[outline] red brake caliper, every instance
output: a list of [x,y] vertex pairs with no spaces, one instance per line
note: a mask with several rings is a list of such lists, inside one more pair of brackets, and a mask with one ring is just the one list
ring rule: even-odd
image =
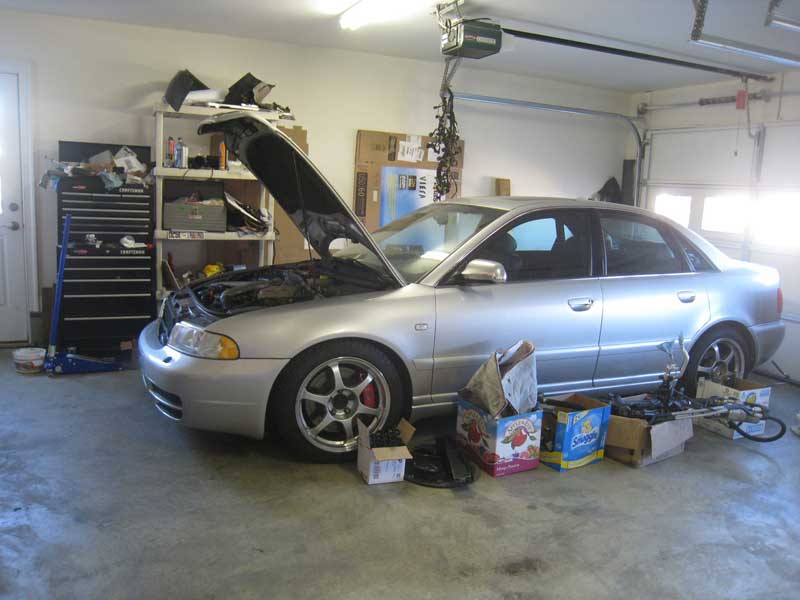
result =
[[[360,394],[360,400],[363,405],[372,408],[377,408],[377,400],[375,386],[374,382],[368,385]],[[366,377],[366,373],[361,376],[361,381]]]

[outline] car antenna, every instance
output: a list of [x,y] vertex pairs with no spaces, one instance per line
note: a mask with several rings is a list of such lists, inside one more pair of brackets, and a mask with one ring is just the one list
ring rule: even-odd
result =
[[294,172],[296,181],[298,197],[301,206],[303,226],[303,231],[309,251],[309,261],[313,263],[313,259],[311,245],[309,240],[307,215],[306,214],[306,210],[302,188],[297,165],[297,158],[295,153],[292,154]]

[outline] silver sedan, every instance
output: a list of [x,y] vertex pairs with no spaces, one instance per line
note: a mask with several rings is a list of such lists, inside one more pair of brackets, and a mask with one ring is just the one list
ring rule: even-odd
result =
[[779,276],[774,269],[732,260],[693,232],[641,209],[567,199],[490,197],[434,203],[407,214],[371,234],[299,148],[280,131],[256,115],[235,113],[203,123],[200,132],[224,132],[227,144],[270,191],[305,236],[313,252],[307,261],[219,275],[176,291],[165,300],[160,317],[141,333],[139,347],[144,383],[161,413],[188,426],[261,438],[268,427],[299,452],[319,461],[341,458],[356,449],[356,417],[373,429],[394,423],[402,416],[420,417],[451,410],[458,391],[490,353],[526,337],[536,344],[540,392],[635,393],[657,387],[665,358],[658,345],[683,333],[690,355],[685,384],[691,389],[699,377],[717,377],[729,371],[742,376],[774,354],[784,337]]

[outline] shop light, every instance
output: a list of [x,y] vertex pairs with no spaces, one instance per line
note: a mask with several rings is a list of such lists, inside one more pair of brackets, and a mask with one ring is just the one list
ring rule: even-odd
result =
[[432,9],[435,3],[430,0],[361,0],[342,13],[339,21],[342,29],[355,30],[368,24],[381,23],[402,20],[415,15],[424,13]]

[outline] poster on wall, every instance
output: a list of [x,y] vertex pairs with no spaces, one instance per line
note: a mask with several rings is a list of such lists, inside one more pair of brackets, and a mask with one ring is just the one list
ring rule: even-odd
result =
[[381,171],[380,214],[380,226],[384,226],[390,222],[432,202],[436,171],[432,169],[425,169],[397,166],[382,166]]

